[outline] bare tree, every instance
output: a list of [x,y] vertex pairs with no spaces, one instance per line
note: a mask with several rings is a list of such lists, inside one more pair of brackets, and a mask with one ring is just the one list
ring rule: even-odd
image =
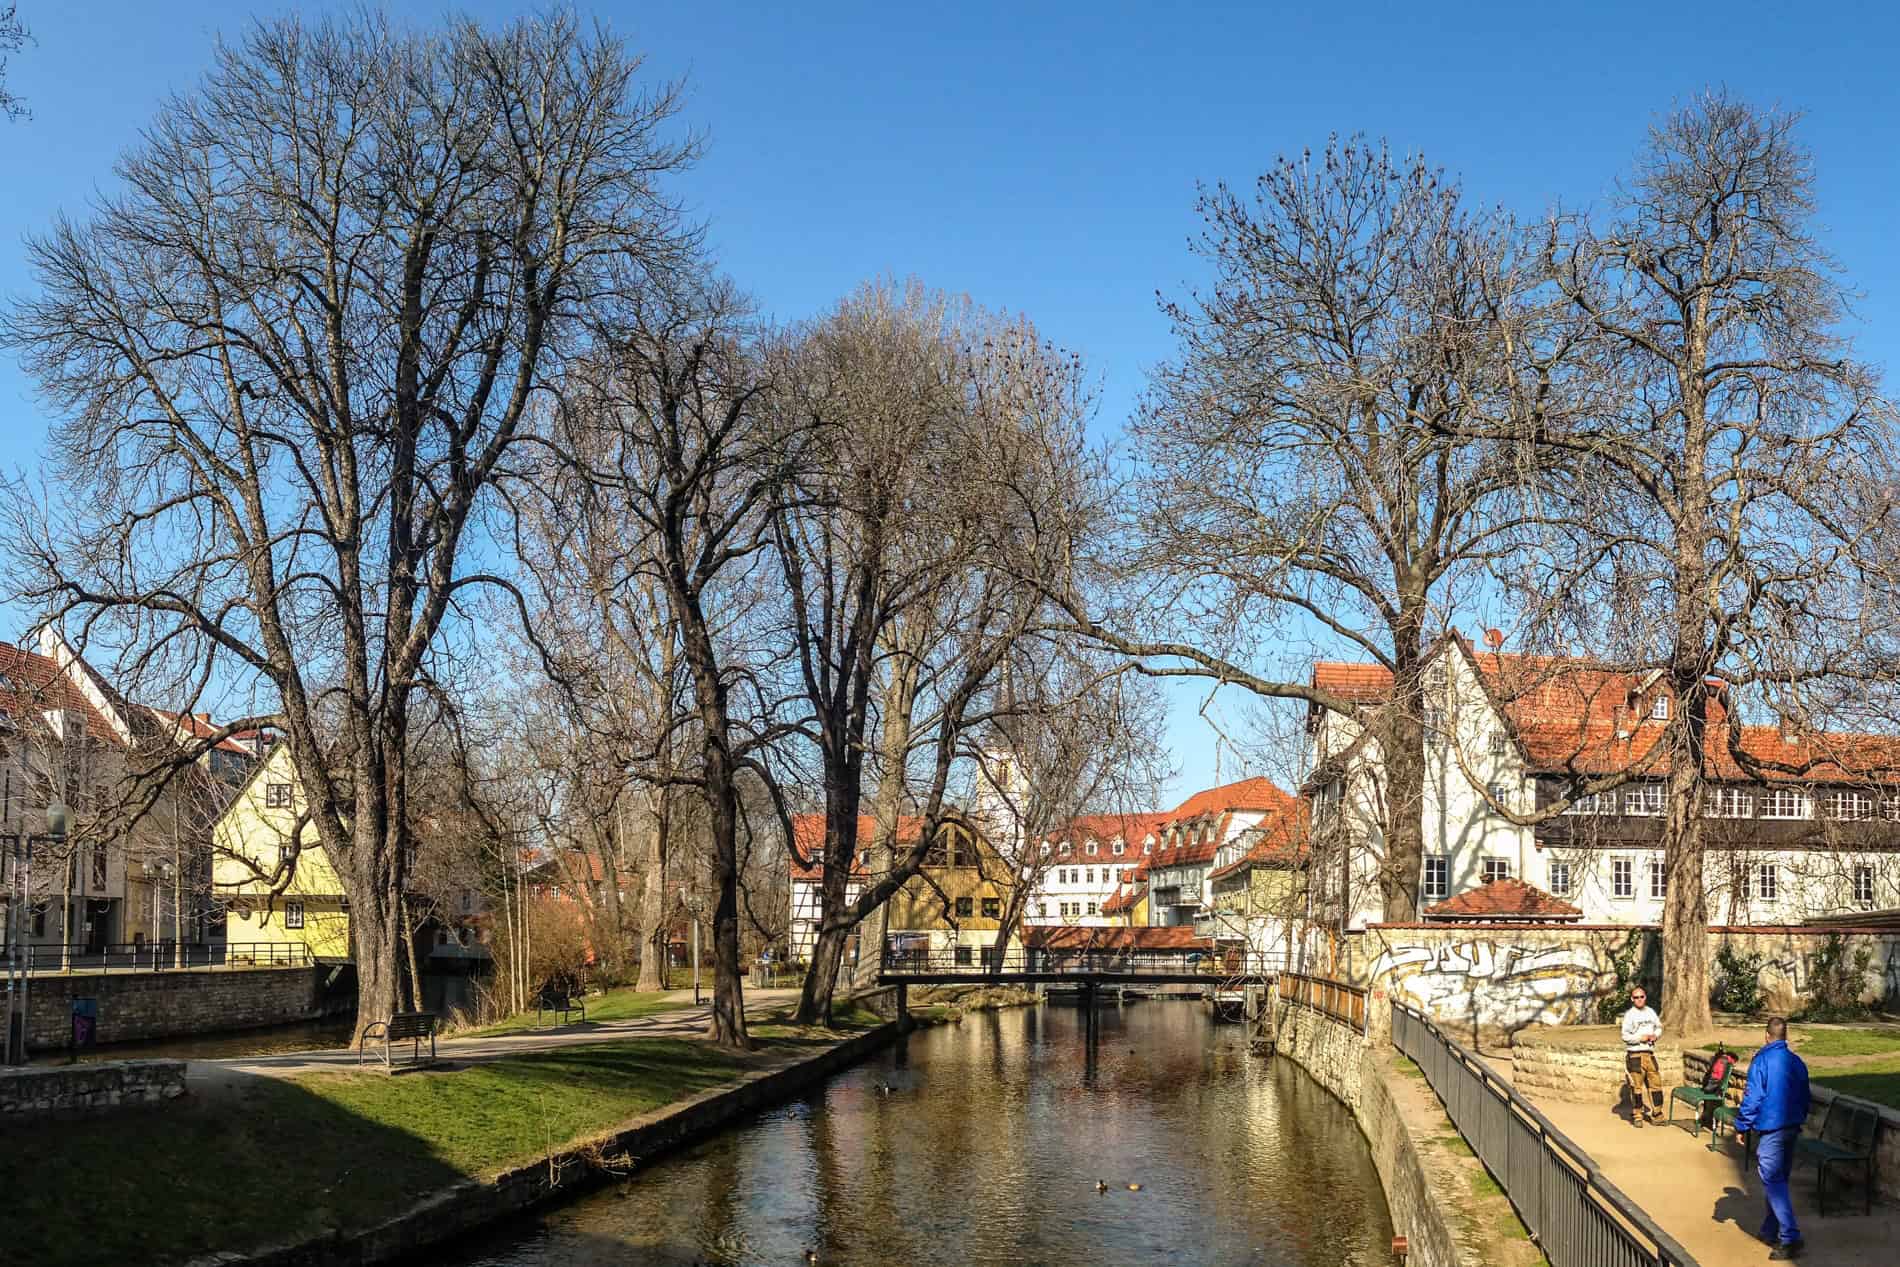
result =
[[1819,749],[1811,760],[1781,761],[1742,745],[1747,709],[1802,722],[1846,679],[1860,692],[1891,679],[1886,538],[1892,526],[1894,412],[1841,334],[1848,294],[1809,226],[1814,207],[1812,162],[1794,137],[1796,117],[1714,93],[1661,117],[1605,225],[1579,217],[1553,223],[1549,249],[1556,284],[1576,324],[1590,406],[1537,422],[1536,443],[1594,472],[1585,565],[1562,582],[1572,635],[1637,671],[1657,671],[1675,706],[1643,767],[1666,780],[1663,841],[1667,882],[1663,935],[1664,1025],[1691,1034],[1710,1024],[1703,792],[1719,755],[1753,777],[1803,774],[1844,754]]
[[[1447,619],[1451,588],[1517,550],[1545,512],[1527,492],[1522,450],[1505,438],[1469,438],[1447,432],[1516,418],[1537,395],[1553,350],[1534,256],[1525,264],[1514,225],[1501,216],[1467,210],[1458,188],[1418,157],[1397,163],[1382,149],[1354,140],[1277,164],[1259,179],[1251,200],[1221,185],[1200,198],[1207,229],[1196,249],[1216,270],[1212,288],[1169,307],[1181,353],[1158,372],[1134,434],[1141,471],[1133,486],[1127,528],[1101,545],[1100,594],[1079,591],[1064,600],[1081,628],[1158,675],[1205,677],[1266,699],[1300,700],[1364,722],[1383,756],[1378,879],[1388,920],[1417,917],[1427,719],[1420,682],[1426,648]],[[1393,675],[1389,697],[1376,709],[1277,672],[1263,657],[1297,637],[1371,659]],[[1137,596],[1121,612],[1099,610],[1115,583]]]
[[160,669],[200,685],[238,678],[258,683],[259,708],[185,750],[261,724],[283,732],[321,845],[336,863],[350,901],[363,1021],[386,1015],[411,996],[399,956],[408,838],[406,767],[411,699],[431,689],[440,640],[474,590],[500,581],[474,560],[482,516],[505,511],[523,418],[553,372],[587,346],[596,323],[643,274],[669,266],[691,243],[656,182],[688,161],[691,149],[661,136],[679,98],[672,84],[648,90],[624,45],[558,13],[491,31],[466,21],[421,34],[370,13],[341,22],[261,24],[219,50],[203,85],[171,100],[119,168],[125,191],[29,243],[40,289],[8,314],[4,334],[66,417],[52,432],[60,476],[71,495],[44,516],[18,516],[8,536],[29,597],[91,644],[125,646],[118,677],[135,682]]
[[[31,37],[30,33],[18,16],[17,4],[9,3],[0,7],[0,54],[19,51]],[[0,115],[10,119],[21,119],[30,113],[19,97],[6,87],[6,56],[0,56]]]

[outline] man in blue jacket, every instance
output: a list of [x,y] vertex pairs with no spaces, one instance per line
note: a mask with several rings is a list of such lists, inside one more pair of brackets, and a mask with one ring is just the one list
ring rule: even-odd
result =
[[1734,1121],[1738,1140],[1751,1131],[1755,1132],[1758,1172],[1763,1184],[1768,1208],[1760,1233],[1761,1239],[1775,1246],[1770,1260],[1792,1260],[1804,1246],[1792,1209],[1789,1181],[1796,1141],[1810,1109],[1808,1067],[1786,1046],[1787,1021],[1775,1016],[1766,1023],[1766,1044],[1751,1057],[1744,1097]]

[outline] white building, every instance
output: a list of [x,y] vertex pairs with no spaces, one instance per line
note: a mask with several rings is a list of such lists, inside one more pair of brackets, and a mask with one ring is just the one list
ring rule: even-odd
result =
[[[1424,675],[1426,750],[1420,902],[1422,911],[1498,879],[1515,878],[1577,910],[1585,923],[1660,923],[1666,889],[1661,842],[1667,754],[1659,742],[1675,703],[1659,673],[1628,673],[1586,660],[1479,652],[1453,634],[1432,648]],[[1710,846],[1703,878],[1716,924],[1790,924],[1829,914],[1894,905],[1900,898],[1900,741],[1884,737],[1742,725],[1735,742],[1752,759],[1805,771],[1799,777],[1769,769],[1746,770],[1729,755],[1730,717],[1718,696],[1707,724],[1705,836]],[[1306,784],[1316,841],[1341,841],[1347,853],[1340,868],[1349,930],[1381,919],[1381,897],[1373,877],[1383,855],[1382,810],[1386,800],[1381,752],[1355,719],[1315,707],[1308,713],[1314,771]],[[1373,665],[1321,663],[1313,671],[1313,684],[1376,709],[1390,690],[1390,673]],[[1523,813],[1562,802],[1588,781],[1626,773],[1639,776],[1534,826],[1514,824],[1501,810]],[[1441,914],[1468,916],[1488,903],[1477,899]],[[1503,890],[1489,904],[1508,919]]]
[[1042,842],[1043,860],[1038,881],[1027,902],[1023,919],[1025,925],[1103,927],[1123,923],[1104,909],[1123,882],[1131,880],[1143,853],[1154,845],[1157,815],[1103,814],[1076,818],[1059,836]]

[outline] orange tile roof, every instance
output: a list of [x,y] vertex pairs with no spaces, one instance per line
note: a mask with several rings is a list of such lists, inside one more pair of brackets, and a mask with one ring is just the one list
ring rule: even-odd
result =
[[1026,927],[1022,934],[1026,948],[1047,950],[1212,950],[1211,939],[1196,936],[1192,925],[1157,927],[1100,927],[1039,925]]
[[[795,880],[818,882],[823,876],[822,853],[825,836],[826,818],[822,812],[792,815],[793,836],[799,851],[811,861],[801,868],[795,856],[791,864],[791,877]],[[860,814],[858,818],[851,875],[859,879],[868,875],[864,865],[856,860],[856,843],[875,839],[877,832],[876,820],[873,815]],[[923,820],[920,816],[902,815],[898,820],[897,844],[914,844],[922,830]]]
[[122,743],[119,732],[53,659],[5,642],[0,642],[0,713],[16,717],[34,716],[55,709],[77,713],[84,718],[89,738],[118,745]]
[[1315,664],[1312,673],[1312,683],[1316,687],[1352,701],[1371,702],[1382,700],[1390,688],[1392,676],[1388,670],[1380,666],[1357,663],[1322,661]]
[[1579,920],[1582,914],[1580,909],[1516,878],[1501,878],[1427,908],[1422,914],[1429,920],[1479,919],[1483,920],[1520,919],[1547,923]]
[[[175,725],[189,737],[198,739],[207,738],[223,727],[211,721],[210,714],[174,713],[163,709],[151,708],[151,712],[165,722]],[[239,738],[254,736],[256,731],[240,731],[219,741],[214,747],[227,751],[248,756],[256,755],[250,748],[239,742]]]
[[1309,850],[1310,838],[1307,828],[1309,808],[1305,801],[1291,801],[1288,806],[1262,823],[1258,830],[1259,838],[1246,854],[1211,873],[1210,879],[1219,880],[1256,865],[1283,865],[1296,863],[1305,858]]

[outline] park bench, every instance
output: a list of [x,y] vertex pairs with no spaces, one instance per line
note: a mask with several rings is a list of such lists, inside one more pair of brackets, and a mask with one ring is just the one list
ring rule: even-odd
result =
[[[1689,1105],[1693,1111],[1690,1125],[1692,1137],[1699,1133],[1703,1108],[1710,1105],[1715,1106],[1714,1117],[1719,1118],[1726,1105],[1727,1090],[1739,1063],[1732,1058],[1714,1088],[1706,1089],[1700,1084],[1686,1084],[1675,1087],[1670,1095],[1669,1120],[1672,1124],[1676,1103],[1680,1101]],[[1712,1138],[1719,1122],[1711,1121]],[[1732,1122],[1732,1111],[1728,1117]]]
[[421,1063],[419,1048],[422,1037],[428,1038],[431,1046],[430,1063],[436,1060],[436,1014],[431,1012],[402,1012],[393,1014],[387,1021],[372,1022],[363,1029],[359,1042],[358,1052],[360,1066],[372,1040],[380,1038],[383,1042],[382,1057],[386,1067],[393,1068],[391,1050],[393,1042],[407,1040],[412,1042],[412,1063]]
[[570,1013],[578,1012],[582,1021],[586,1020],[584,1004],[579,995],[562,986],[549,985],[542,987],[537,996],[537,1024],[543,1012],[555,1012],[564,1023]]
[[1812,1138],[1798,1138],[1796,1142],[1796,1161],[1809,1160],[1817,1165],[1817,1204],[1822,1215],[1826,1214],[1827,1176],[1829,1167],[1858,1165],[1863,1168],[1862,1188],[1865,1200],[1864,1213],[1870,1213],[1873,1182],[1874,1151],[1879,1124],[1879,1113],[1874,1105],[1837,1095],[1828,1108],[1820,1134]]

